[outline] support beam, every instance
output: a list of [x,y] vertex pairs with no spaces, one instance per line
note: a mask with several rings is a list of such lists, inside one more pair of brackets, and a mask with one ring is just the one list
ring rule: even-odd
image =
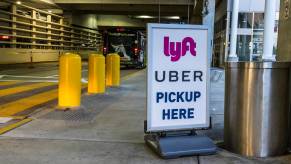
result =
[[275,57],[273,55],[274,37],[275,18],[276,10],[276,0],[266,0],[265,3],[265,7],[264,26],[264,32],[263,49],[262,60],[265,61],[275,61]]
[[237,61],[238,59],[236,52],[237,40],[237,32],[238,20],[239,4],[239,0],[233,0],[232,13],[231,31],[230,46],[230,52],[227,60],[230,61]]

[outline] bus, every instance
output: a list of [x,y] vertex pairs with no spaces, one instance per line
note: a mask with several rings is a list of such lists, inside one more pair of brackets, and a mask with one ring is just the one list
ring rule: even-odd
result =
[[120,55],[120,60],[121,66],[123,66],[129,68],[143,68],[145,67],[146,59],[146,36],[144,31],[140,30],[129,29],[123,28],[109,28],[111,29],[104,30],[103,34],[104,42],[103,50],[103,54],[106,55],[110,53],[116,53]]

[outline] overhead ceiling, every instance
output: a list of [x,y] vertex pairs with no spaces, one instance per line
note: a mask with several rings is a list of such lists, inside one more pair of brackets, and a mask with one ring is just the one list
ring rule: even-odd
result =
[[6,2],[12,2],[17,3],[15,2],[19,1],[24,5],[30,6],[35,8],[42,9],[48,9],[52,8],[50,9],[57,8],[55,9],[59,8],[54,2],[53,0],[0,0],[4,2],[1,3]]
[[[40,9],[57,9],[61,8],[66,12],[79,13],[94,14],[117,15],[130,15],[128,16],[144,15],[155,16],[155,18],[160,15],[161,16],[178,16],[183,19],[187,19],[189,13],[189,17],[201,17],[202,13],[203,4],[203,0],[21,0],[22,4],[34,7]],[[18,0],[2,0],[5,1],[12,1],[16,2]]]
[[157,15],[164,16],[179,16],[183,18],[187,17],[189,12],[189,17],[201,17],[203,2],[203,0],[144,0],[55,0],[56,4],[66,11],[76,13],[88,13],[116,15],[142,15],[159,16]]
[[[192,2],[196,0],[55,0],[53,1],[57,4],[134,4],[151,5],[155,4],[168,5],[186,5],[190,3],[194,3]],[[198,0],[196,1],[200,1],[202,0]]]

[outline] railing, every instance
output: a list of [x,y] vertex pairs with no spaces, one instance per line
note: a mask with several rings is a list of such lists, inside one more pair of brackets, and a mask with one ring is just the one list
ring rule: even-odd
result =
[[44,49],[67,50],[93,50],[100,51],[102,45],[102,38],[101,34],[97,31],[88,29],[73,27],[65,23],[64,17],[31,7],[21,4],[16,4],[12,2],[4,0],[7,4],[6,8],[4,7],[0,9],[0,48],[23,48]]

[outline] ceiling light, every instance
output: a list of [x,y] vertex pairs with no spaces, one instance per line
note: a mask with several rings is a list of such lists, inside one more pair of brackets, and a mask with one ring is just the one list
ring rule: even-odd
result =
[[42,2],[50,4],[54,4],[55,3],[51,0],[39,0]]
[[151,16],[145,15],[142,15],[134,17],[136,18],[145,19],[150,19],[155,17]]
[[180,16],[169,16],[164,18],[169,19],[173,19],[177,20],[180,19]]
[[16,4],[20,5],[21,3],[21,1],[17,1]]

